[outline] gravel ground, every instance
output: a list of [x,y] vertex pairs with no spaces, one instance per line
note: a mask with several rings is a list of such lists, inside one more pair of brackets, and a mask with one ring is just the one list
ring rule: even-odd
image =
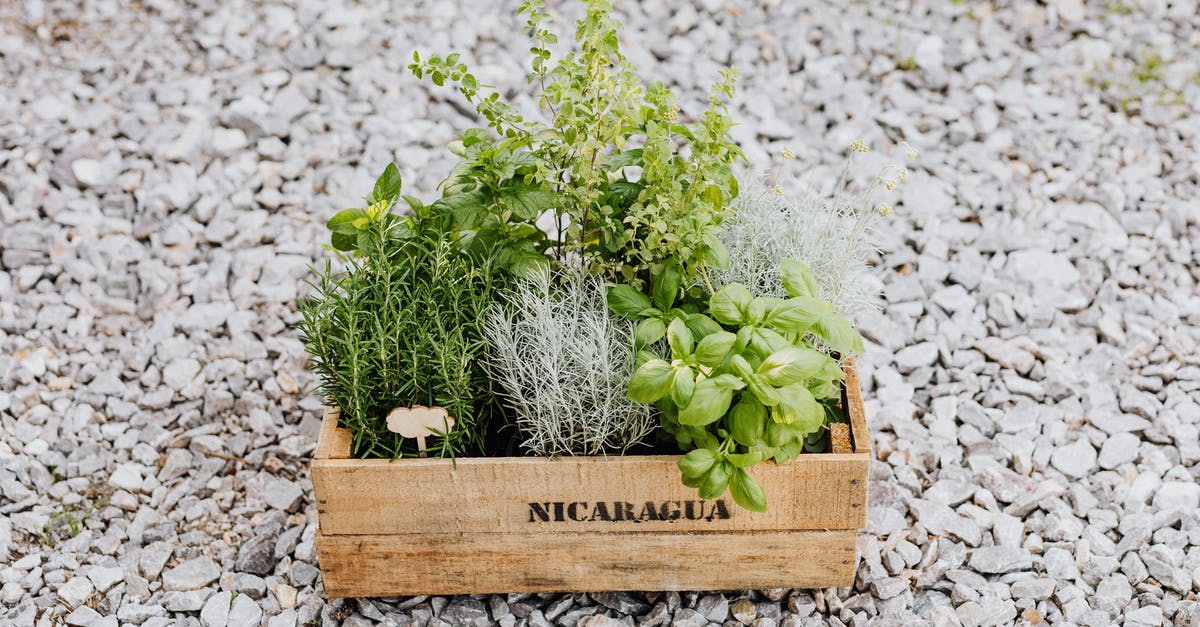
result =
[[674,83],[693,112],[720,64],[732,63],[742,70],[739,136],[753,162],[765,165],[786,143],[796,146],[795,172],[829,181],[854,138],[879,146],[903,138],[922,151],[881,236],[884,307],[861,322],[871,347],[861,363],[879,460],[872,468],[871,506],[857,582],[847,589],[324,601],[314,553],[315,512],[305,465],[314,445],[320,403],[291,323],[300,281],[322,252],[325,218],[362,195],[383,163],[397,160],[409,190],[428,196],[451,164],[443,145],[471,121],[446,91],[429,90],[404,73],[411,48],[464,51],[486,81],[523,90],[523,48],[508,2],[357,3],[16,0],[0,5],[0,508],[0,623],[19,625],[432,624],[683,625],[960,624],[1200,625],[1200,270],[1200,12],[1195,1],[1112,1],[849,3],[835,9],[811,0],[620,2],[629,53],[649,75]]

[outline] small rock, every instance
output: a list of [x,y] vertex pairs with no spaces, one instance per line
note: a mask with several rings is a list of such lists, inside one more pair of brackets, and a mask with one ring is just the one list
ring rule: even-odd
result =
[[1081,438],[1068,445],[1059,447],[1052,453],[1051,462],[1053,466],[1065,474],[1076,479],[1085,477],[1092,473],[1097,465],[1097,452],[1086,440]]
[[222,591],[210,597],[203,607],[200,613],[200,622],[203,627],[225,627],[229,625],[230,611],[233,593],[229,591]]
[[1124,432],[1115,434],[1109,437],[1102,446],[1098,459],[1099,467],[1110,470],[1114,469],[1126,463],[1133,462],[1138,457],[1138,450],[1142,439],[1132,433]]
[[260,624],[263,614],[261,607],[253,600],[245,595],[239,595],[233,599],[232,604],[228,614],[227,624],[232,627],[235,626],[256,626]]
[[71,171],[77,183],[84,188],[95,187],[103,183],[104,179],[103,169],[101,163],[96,160],[87,158],[74,160],[71,164]]
[[729,612],[733,618],[743,624],[749,624],[756,618],[758,613],[757,608],[753,602],[745,598],[736,600],[730,607]]
[[164,572],[162,576],[163,588],[169,590],[187,591],[202,588],[216,581],[221,576],[221,571],[217,564],[209,556],[195,558],[182,563],[175,567]]
[[291,511],[297,507],[304,497],[304,490],[295,483],[285,479],[276,479],[266,486],[264,499],[268,506],[287,512]]
[[239,549],[235,567],[239,571],[264,576],[273,573],[277,562],[274,549],[277,538],[273,533],[266,533],[255,537],[243,543]]
[[1022,548],[1007,546],[991,546],[974,549],[968,563],[972,569],[979,572],[993,574],[1000,574],[1029,569],[1033,566],[1033,560],[1029,553]]
[[92,584],[88,578],[81,575],[77,575],[58,587],[57,593],[62,602],[69,608],[77,607],[91,597],[95,590]]

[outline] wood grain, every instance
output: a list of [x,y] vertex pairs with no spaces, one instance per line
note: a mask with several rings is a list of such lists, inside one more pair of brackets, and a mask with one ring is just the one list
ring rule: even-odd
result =
[[855,567],[855,532],[848,531],[694,533],[652,532],[555,534],[517,533],[489,534],[330,535],[318,533],[316,543],[327,597],[340,597],[519,592],[760,589],[847,586],[853,583]]
[[847,370],[847,393],[854,453],[806,454],[784,465],[758,464],[751,471],[764,487],[769,509],[764,513],[749,512],[735,505],[726,493],[720,504],[704,501],[680,482],[676,455],[611,457],[411,459],[389,460],[349,458],[348,431],[336,428],[336,412],[326,412],[312,474],[321,530],[327,534],[387,534],[420,533],[435,530],[458,533],[519,532],[567,533],[572,532],[796,530],[857,529],[865,527],[869,455],[857,449],[866,441],[861,400],[852,368]]

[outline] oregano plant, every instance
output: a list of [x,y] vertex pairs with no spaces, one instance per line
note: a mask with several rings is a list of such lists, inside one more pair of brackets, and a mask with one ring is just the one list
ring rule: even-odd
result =
[[[482,144],[489,149],[520,156],[521,167],[515,169],[483,160],[472,150],[462,154],[465,163],[450,176],[441,202],[463,213],[491,213],[512,232],[552,211],[557,228],[554,242],[531,241],[524,251],[538,251],[563,263],[576,263],[609,281],[644,286],[670,266],[677,268],[688,279],[695,279],[703,266],[724,267],[728,255],[716,234],[739,190],[731,166],[743,154],[730,137],[729,99],[734,96],[735,70],[724,70],[712,90],[707,108],[692,125],[682,123],[676,97],[663,83],[645,85],[618,47],[619,22],[612,16],[608,0],[588,0],[575,32],[576,49],[553,63],[549,48],[558,38],[545,27],[549,19],[540,0],[526,0],[519,9],[533,44],[529,80],[540,88],[539,103],[548,120],[527,119],[501,99],[495,89],[481,85],[457,55],[424,57],[414,52],[411,71],[439,85],[452,83],[499,137],[491,140],[487,131],[473,130],[464,135],[463,147]],[[481,178],[494,179],[491,193]],[[535,262],[531,255],[522,255],[522,264]]]

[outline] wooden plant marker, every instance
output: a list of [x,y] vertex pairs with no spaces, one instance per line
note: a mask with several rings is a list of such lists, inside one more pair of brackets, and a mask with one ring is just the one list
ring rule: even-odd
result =
[[405,438],[416,438],[420,457],[426,457],[426,437],[446,434],[453,428],[455,421],[443,407],[433,407],[415,406],[407,408],[399,407],[392,410],[386,418],[388,430],[398,434]]

